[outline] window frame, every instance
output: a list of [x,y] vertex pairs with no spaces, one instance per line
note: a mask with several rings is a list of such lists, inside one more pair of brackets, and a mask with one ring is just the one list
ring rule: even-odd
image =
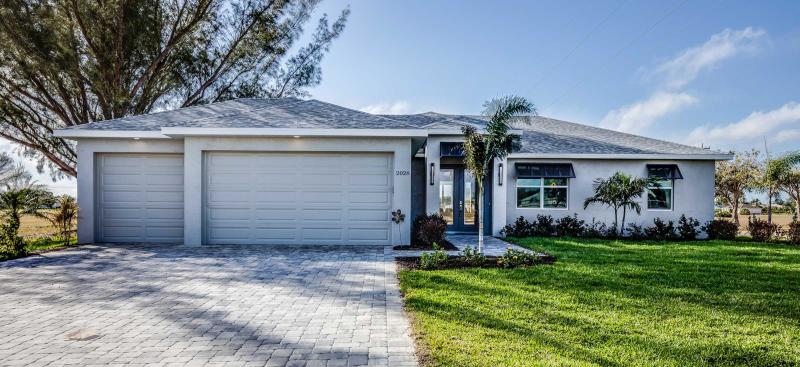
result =
[[[674,211],[675,204],[674,200],[675,182],[675,178],[667,179],[654,180],[657,181],[666,181],[670,182],[669,188],[660,187],[662,188],[653,187],[649,182],[646,190],[646,198],[645,198],[647,210],[650,211],[661,211],[665,212],[670,211]],[[670,208],[651,208],[649,197],[652,189],[669,190],[669,198]],[[651,181],[654,178],[650,177]]]
[[[570,178],[566,177],[527,177],[525,178],[516,178],[514,190],[515,194],[515,205],[516,209],[529,210],[569,210],[570,184]],[[558,207],[544,207],[545,191],[546,188],[562,189],[566,189],[566,206],[562,208]],[[519,207],[519,188],[539,188],[539,193],[540,199],[537,207]],[[566,180],[566,185],[561,185],[553,186],[545,185],[545,179],[562,179]],[[539,180],[539,186],[519,185],[519,180]]]

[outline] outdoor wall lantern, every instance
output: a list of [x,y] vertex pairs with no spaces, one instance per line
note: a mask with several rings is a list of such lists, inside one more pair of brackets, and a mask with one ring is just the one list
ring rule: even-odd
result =
[[429,177],[431,187],[433,184],[434,186],[435,165],[435,163],[431,162],[433,163],[430,163],[430,170]]
[[503,184],[504,172],[504,167],[503,163],[500,163],[498,167],[498,182],[499,186],[502,186]]

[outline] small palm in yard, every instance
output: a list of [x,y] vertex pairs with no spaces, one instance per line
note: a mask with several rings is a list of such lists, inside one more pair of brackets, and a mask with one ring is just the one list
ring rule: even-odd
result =
[[516,96],[508,96],[488,101],[484,104],[484,114],[490,118],[484,135],[471,126],[464,126],[462,130],[465,136],[464,141],[465,164],[467,169],[473,174],[477,182],[478,199],[477,212],[479,220],[478,239],[478,251],[483,252],[483,235],[484,229],[482,207],[484,190],[483,183],[487,173],[495,159],[504,159],[512,150],[512,137],[509,133],[510,127],[509,122],[514,116],[535,113],[535,106],[524,98]]
[[46,219],[52,223],[58,230],[59,234],[65,245],[69,245],[71,238],[73,225],[78,213],[78,206],[74,197],[67,195],[58,196],[58,207],[55,211],[45,214]]
[[[624,234],[626,215],[628,209],[634,210],[637,214],[641,214],[641,205],[635,200],[642,196],[650,180],[644,178],[634,177],[621,172],[618,172],[606,179],[599,178],[594,181],[594,195],[584,200],[584,210],[591,204],[602,204],[613,208],[614,212],[614,228],[619,231],[620,236]],[[622,226],[618,221],[618,215],[619,209],[622,209]]]

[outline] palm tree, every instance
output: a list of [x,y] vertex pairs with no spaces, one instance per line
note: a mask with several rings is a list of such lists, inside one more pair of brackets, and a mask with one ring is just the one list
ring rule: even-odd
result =
[[60,235],[65,245],[68,245],[70,241],[74,221],[77,216],[78,209],[76,201],[72,196],[66,195],[62,195],[57,198],[58,207],[53,211],[44,215],[53,225],[55,227],[59,229]]
[[[642,196],[648,185],[651,181],[644,178],[633,177],[627,174],[621,172],[618,172],[606,179],[599,178],[594,181],[594,195],[584,200],[584,210],[591,204],[602,204],[613,208],[615,217],[614,220],[614,228],[619,230],[620,235],[624,235],[624,231],[627,209],[635,210],[637,214],[641,214],[641,204],[635,200]],[[622,219],[622,226],[619,225],[618,218],[619,209],[623,210]]]
[[482,253],[484,240],[483,236],[484,226],[482,207],[484,191],[483,183],[487,173],[495,159],[504,159],[512,150],[512,137],[509,133],[510,127],[510,120],[515,116],[527,114],[536,114],[535,106],[525,98],[513,95],[487,101],[484,105],[483,114],[489,117],[489,121],[483,134],[477,131],[475,127],[467,125],[462,128],[464,135],[465,168],[471,172],[476,179],[478,196],[477,214],[479,219],[478,238],[478,251]]

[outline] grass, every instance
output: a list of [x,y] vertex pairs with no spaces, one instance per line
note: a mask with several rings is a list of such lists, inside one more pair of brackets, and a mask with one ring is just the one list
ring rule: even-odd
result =
[[785,366],[800,365],[800,247],[728,241],[656,243],[578,239],[553,239],[527,238],[513,241],[525,247],[554,254],[558,259],[555,264],[524,269],[467,269],[432,271],[403,271],[399,274],[405,301],[425,364],[455,366],[601,365],[620,366],[662,365],[666,366],[711,365]]
[[[58,233],[58,229],[51,224],[47,219],[32,215],[25,215],[21,217],[20,224],[19,235],[25,238],[34,238],[51,237]],[[56,209],[46,209],[40,211],[43,213],[53,212]]]
[[[77,244],[77,239],[73,236],[68,245],[64,243],[61,239],[54,237],[43,237],[31,239],[25,239],[28,254],[22,256],[23,257],[38,253],[62,249]],[[8,260],[20,257],[20,256],[15,256],[4,251],[0,250],[0,261]]]

